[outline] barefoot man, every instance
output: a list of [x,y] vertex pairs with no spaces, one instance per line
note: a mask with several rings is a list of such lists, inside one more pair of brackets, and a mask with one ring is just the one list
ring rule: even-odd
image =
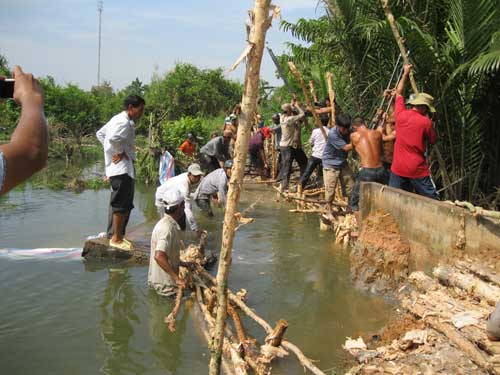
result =
[[383,166],[381,158],[382,154],[382,148],[383,142],[381,133],[375,130],[371,130],[366,127],[364,120],[360,117],[356,117],[352,123],[354,131],[350,136],[351,142],[353,146],[360,158],[361,167],[357,177],[351,198],[350,204],[357,220],[359,223],[359,206],[360,186],[361,182],[376,182],[386,184],[388,179],[387,173]]

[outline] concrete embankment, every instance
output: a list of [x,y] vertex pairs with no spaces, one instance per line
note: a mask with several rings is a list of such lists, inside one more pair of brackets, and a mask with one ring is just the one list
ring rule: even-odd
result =
[[403,324],[393,321],[379,334],[372,336],[380,338],[365,346],[362,339],[347,341],[345,347],[361,364],[350,370],[349,374],[398,373],[440,373],[500,374],[500,345],[489,340],[486,334],[486,320],[500,297],[500,223],[449,203],[439,202],[374,183],[364,183],[361,190],[361,229],[359,238],[351,253],[351,271],[354,281],[363,288],[390,295],[398,300]]

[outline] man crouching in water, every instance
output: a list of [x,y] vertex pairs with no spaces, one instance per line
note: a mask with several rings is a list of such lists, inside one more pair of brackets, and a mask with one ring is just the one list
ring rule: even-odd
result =
[[148,275],[148,285],[154,289],[159,294],[165,296],[174,296],[179,286],[186,287],[185,281],[179,277],[179,266],[189,266],[189,264],[180,261],[180,255],[181,245],[179,232],[180,228],[178,223],[182,220],[185,214],[184,205],[184,196],[180,190],[172,189],[164,193],[162,200],[163,206],[165,213],[164,217],[158,221],[153,230],[151,240],[151,247],[149,268]]
[[387,184],[388,180],[388,175],[384,167],[381,159],[383,142],[381,133],[377,131],[368,129],[365,124],[364,120],[360,117],[356,117],[352,124],[354,132],[350,136],[351,142],[360,159],[361,167],[356,180],[352,193],[350,205],[359,225],[359,204],[360,188],[361,182],[375,182]]

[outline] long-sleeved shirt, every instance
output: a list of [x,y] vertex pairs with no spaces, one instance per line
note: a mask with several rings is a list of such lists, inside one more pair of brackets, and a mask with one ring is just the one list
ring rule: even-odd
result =
[[299,113],[298,115],[290,116],[283,114],[280,118],[281,121],[280,124],[282,132],[282,137],[280,143],[280,147],[290,147],[294,145],[294,141],[296,141],[297,128],[299,127],[298,121],[302,119],[305,115],[303,110],[299,107],[296,107]]
[[200,153],[202,153],[215,158],[220,161],[225,161],[231,158],[228,151],[229,143],[225,144],[223,136],[219,136],[212,139],[200,149]]
[[204,177],[194,195],[195,199],[203,196],[208,197],[216,193],[220,194],[221,203],[225,206],[228,187],[228,179],[225,171],[223,168],[219,168]]
[[[326,142],[324,138],[320,128],[315,128],[312,132],[309,141],[312,147],[312,156],[321,159],[322,157]],[[328,137],[329,129],[330,128],[325,127],[324,128],[327,135]]]
[[189,182],[188,173],[186,172],[174,177],[169,179],[163,184],[158,187],[155,194],[155,205],[158,207],[162,207],[162,198],[165,193],[171,189],[177,189],[183,194],[185,203],[185,209],[186,219],[192,231],[197,231],[198,227],[192,211],[191,198],[192,193],[193,193],[191,184]]
[[[135,126],[134,121],[130,119],[126,111],[123,111],[115,116],[96,132],[96,136],[103,146],[104,150],[106,176],[110,177],[124,174],[128,174],[131,178],[135,178],[133,162],[135,159]],[[114,154],[124,154],[123,158],[117,163],[113,163],[112,159]]]

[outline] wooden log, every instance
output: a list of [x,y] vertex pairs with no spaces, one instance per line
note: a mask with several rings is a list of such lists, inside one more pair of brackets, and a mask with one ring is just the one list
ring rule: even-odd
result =
[[251,128],[251,120],[256,112],[258,99],[260,91],[260,70],[266,33],[271,24],[272,18],[270,14],[270,0],[256,0],[252,11],[253,25],[253,31],[249,41],[251,48],[247,56],[248,61],[245,77],[244,91],[242,99],[242,108],[235,147],[235,155],[231,178],[229,184],[224,220],[221,249],[217,277],[217,300],[218,304],[214,339],[209,368],[209,375],[219,375],[223,343],[224,330],[227,316],[227,283],[231,260],[236,221],[235,214],[237,210],[246,161]]
[[[389,5],[389,0],[381,0],[382,6],[388,21],[397,44],[404,62],[408,66],[410,63],[406,49],[404,45],[404,41],[399,32],[396,22]],[[414,77],[413,71],[410,71],[409,79],[414,93],[418,95],[419,91]]]
[[[208,324],[204,316],[204,314],[198,301],[197,300],[195,292],[193,292],[192,297],[193,302],[194,300],[193,309],[192,308],[194,318],[197,323],[196,326],[200,331],[208,346],[211,346],[212,336],[210,332],[209,333]],[[234,370],[227,360],[226,356],[223,356],[221,363],[222,363],[222,368],[225,374],[233,374]]]
[[179,287],[178,287],[176,296],[175,303],[173,310],[171,312],[164,320],[170,332],[175,332],[176,328],[175,326],[176,320],[176,318],[179,312],[182,300],[184,289],[185,288],[181,286]]
[[309,86],[310,92],[314,102],[317,103],[318,101],[318,100],[315,89],[314,84],[312,80],[309,80]]
[[403,307],[413,314],[423,319],[432,328],[446,336],[454,345],[467,354],[472,361],[477,365],[491,372],[493,369],[492,365],[488,361],[480,350],[451,325],[445,322],[441,322],[439,318],[428,314],[428,311],[420,305],[415,303],[409,299],[405,299],[401,302]]
[[267,336],[265,340],[266,342],[275,347],[276,347],[280,346],[283,340],[283,337],[288,327],[288,324],[286,320],[282,319],[280,319],[272,333]]
[[500,286],[500,276],[494,271],[496,270],[489,269],[477,264],[475,264],[469,261],[458,261],[454,263],[461,271],[466,272],[470,272],[478,277],[482,280],[488,282],[494,283],[495,285]]
[[315,110],[312,102],[306,89],[305,84],[300,73],[293,62],[289,61],[288,63],[290,70],[300,85],[302,89],[306,102],[307,106],[311,108],[311,111],[317,127],[320,129],[325,140],[327,139],[327,135],[318,114]]
[[437,266],[433,271],[433,275],[439,279],[443,284],[455,286],[475,296],[493,306],[500,300],[500,288],[494,285],[489,284],[469,274],[462,273],[453,267],[445,265]]
[[[226,354],[229,358],[234,368],[234,371],[231,371],[230,374],[234,373],[238,375],[247,375],[247,366],[246,362],[242,359],[237,349],[237,346],[229,340],[229,338],[223,336],[223,349]],[[211,315],[203,302],[201,290],[200,285],[196,285],[196,300],[201,310],[206,321],[213,338],[213,333],[215,329],[216,323],[215,319]],[[222,359],[222,351],[221,353],[221,361]]]
[[331,109],[330,126],[332,127],[336,125],[336,118],[335,97],[335,93],[333,88],[332,79],[332,74],[331,72],[327,72],[326,76],[328,88],[329,97],[331,105]]

